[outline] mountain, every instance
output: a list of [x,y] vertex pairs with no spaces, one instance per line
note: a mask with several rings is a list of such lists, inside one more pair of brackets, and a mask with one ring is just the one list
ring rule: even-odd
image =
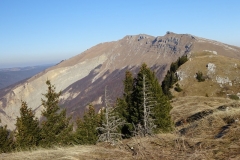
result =
[[[103,105],[105,85],[107,88],[108,93],[113,102],[114,102],[117,97],[121,96],[123,88],[122,82],[125,76],[125,70],[131,70],[135,75],[138,70],[140,65],[144,62],[155,71],[160,83],[162,81],[171,63],[175,61],[180,57],[184,55],[188,55],[190,56],[204,51],[216,55],[236,59],[240,59],[240,48],[233,46],[187,34],[176,34],[171,32],[167,32],[166,35],[155,37],[143,34],[131,36],[125,36],[124,38],[117,41],[102,43],[95,46],[76,56],[62,62],[57,65],[47,69],[36,75],[15,85],[0,90],[0,115],[3,124],[8,124],[8,129],[13,129],[17,115],[18,117],[21,99],[27,102],[28,106],[32,107],[36,113],[37,116],[40,117],[42,108],[41,103],[42,93],[45,93],[47,89],[45,83],[47,79],[51,80],[52,84],[55,84],[57,91],[62,90],[61,102],[61,106],[67,108],[67,113],[75,117],[82,114],[86,106],[91,103],[99,108]],[[198,61],[192,64],[198,65]]]
[[25,79],[29,78],[38,73],[52,66],[53,65],[44,65],[40,66],[34,66],[24,67],[6,68],[0,68],[0,89],[2,89],[6,87],[16,83]]

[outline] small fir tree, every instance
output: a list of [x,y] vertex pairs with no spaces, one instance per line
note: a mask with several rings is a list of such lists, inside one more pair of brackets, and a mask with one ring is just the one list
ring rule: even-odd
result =
[[75,133],[74,136],[75,143],[80,144],[96,144],[98,138],[98,134],[96,128],[98,127],[99,121],[99,117],[95,112],[95,108],[91,105],[89,105],[88,111],[85,112],[82,120],[80,117],[76,122],[77,124],[77,128]]
[[31,108],[28,108],[27,103],[23,101],[22,102],[20,110],[20,117],[17,117],[16,128],[16,143],[17,147],[19,147],[23,149],[30,148],[38,145],[40,138],[40,133],[39,122],[37,118],[35,118],[35,116]]
[[131,120],[130,110],[132,105],[132,101],[133,85],[134,80],[131,72],[127,70],[125,74],[125,78],[123,82],[124,86],[124,89],[123,98],[118,98],[117,101],[117,108],[115,109],[119,116],[120,117],[127,122],[129,122],[130,123],[125,123],[122,127],[121,131],[124,136],[129,138],[131,136],[133,129],[132,123]]
[[[7,129],[7,125],[3,126],[0,126],[0,153],[4,153],[8,151],[8,147],[9,139],[8,140],[9,135],[9,131]],[[1,120],[0,118],[0,122],[1,124]]]
[[[0,125],[0,149],[0,153],[4,153],[9,152],[15,149],[16,145],[15,147],[14,135],[12,131],[8,130],[7,129],[7,125],[3,126]],[[0,120],[0,124],[1,124],[1,118]]]
[[48,80],[47,79],[46,83],[48,87],[48,90],[46,94],[43,94],[46,99],[46,100],[42,99],[42,104],[45,108],[42,112],[43,120],[41,124],[42,128],[41,135],[42,139],[41,141],[41,145],[44,146],[48,147],[54,145],[63,145],[70,144],[71,142],[72,137],[71,136],[73,127],[69,122],[71,118],[67,118],[66,115],[66,109],[60,110],[59,103],[59,98],[61,94],[61,91],[57,93],[55,90],[55,86],[51,84],[52,83]]

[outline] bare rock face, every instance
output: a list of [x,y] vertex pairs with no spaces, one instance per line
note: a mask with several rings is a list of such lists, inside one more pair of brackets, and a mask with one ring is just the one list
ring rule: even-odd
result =
[[221,86],[224,84],[229,84],[227,85],[232,86],[232,82],[228,77],[224,77],[216,76],[216,82]]
[[181,71],[177,71],[176,74],[179,81],[185,80],[183,79],[187,77],[188,76],[184,73],[186,72]]
[[[46,80],[50,80],[56,87],[57,91],[62,91],[61,102],[60,106],[67,109],[67,114],[75,117],[82,114],[86,106],[90,103],[99,108],[103,106],[104,92],[105,86],[108,86],[108,92],[113,102],[114,102],[116,98],[122,95],[123,86],[122,82],[125,76],[125,71],[130,69],[135,75],[143,61],[153,70],[154,70],[161,83],[171,63],[175,61],[180,57],[194,51],[211,50],[216,47],[216,45],[205,40],[201,40],[191,35],[185,34],[177,34],[169,32],[164,36],[155,37],[143,34],[139,35],[129,35],[118,41],[103,43],[97,45],[76,56],[62,62],[28,79],[13,86],[0,90],[0,116],[3,125],[7,124],[9,129],[14,129],[16,118],[19,114],[20,103],[22,99],[36,112],[36,116],[40,118],[42,109],[41,102],[42,94],[47,92]],[[223,54],[222,47],[233,48],[227,45],[221,46],[219,42],[217,45],[220,49],[215,49],[219,55]],[[235,47],[234,48],[235,50],[229,55],[233,56],[240,57],[240,49]],[[207,47],[206,47],[202,44],[207,44]]]
[[214,63],[208,63],[207,66],[207,74],[210,78],[211,77],[215,74],[216,66]]

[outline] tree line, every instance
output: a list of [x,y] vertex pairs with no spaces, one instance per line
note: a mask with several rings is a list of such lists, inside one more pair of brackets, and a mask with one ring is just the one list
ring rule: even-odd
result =
[[[173,98],[172,93],[171,95],[170,88],[174,87],[173,86],[173,84],[175,84],[178,80],[178,78],[176,74],[177,69],[182,65],[188,60],[187,55],[185,56],[179,57],[177,61],[172,63],[170,67],[170,71],[169,69],[168,71],[163,81],[162,80],[162,85],[161,85],[163,92],[169,99]],[[181,89],[178,86],[177,91]]]
[[[57,92],[55,87],[48,79],[46,82],[47,88],[47,93],[43,94],[44,98],[41,100],[43,108],[41,119],[36,118],[33,110],[29,107],[25,101],[21,101],[20,114],[16,121],[16,129],[12,131],[7,130],[7,126],[0,126],[0,153],[15,150],[24,150],[40,146],[45,147],[85,144],[95,144],[101,141],[113,143],[122,138],[129,138],[136,135],[143,136],[152,135],[161,132],[167,132],[171,131],[173,126],[170,114],[171,106],[169,100],[168,94],[164,93],[164,89],[162,88],[166,83],[170,84],[174,81],[167,82],[169,79],[165,77],[164,82],[160,85],[154,72],[144,63],[140,68],[136,78],[130,71],[126,71],[124,80],[123,81],[124,91],[122,97],[117,99],[114,104],[110,104],[107,87],[105,89],[105,104],[97,114],[94,106],[90,104],[84,113],[83,117],[76,120],[74,124],[71,121],[71,117],[66,117],[66,109],[61,109],[59,105],[59,99],[61,92]],[[171,71],[177,62],[177,65],[182,64],[183,59],[179,58],[178,61],[171,65]]]

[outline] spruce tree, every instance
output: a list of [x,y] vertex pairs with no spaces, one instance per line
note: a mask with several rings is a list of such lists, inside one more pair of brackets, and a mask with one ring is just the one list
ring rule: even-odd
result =
[[[3,126],[0,126],[0,153],[3,153],[8,151],[8,139],[9,133],[7,129],[7,125]],[[0,118],[0,122],[1,124],[1,120]]]
[[156,130],[154,131],[158,132],[159,130],[164,131],[169,131],[171,128],[172,124],[170,114],[171,106],[167,98],[162,92],[162,90],[156,77],[154,73],[149,69],[145,63],[141,66],[141,67],[139,72],[136,77],[133,91],[133,105],[131,109],[130,116],[131,114],[131,119],[135,126],[140,125],[144,126],[144,98],[146,98],[143,94],[147,92],[145,91],[144,90],[144,85],[148,85],[147,89],[148,91],[147,95],[149,100],[148,100],[147,104],[148,106],[152,106],[151,117],[154,121],[155,126],[156,124]]
[[16,145],[22,149],[30,148],[38,145],[40,138],[40,133],[39,122],[37,118],[35,118],[35,116],[31,108],[28,108],[27,103],[23,101],[22,102],[20,110],[20,117],[17,117],[16,128]]
[[170,104],[168,97],[163,94],[162,89],[154,73],[152,73],[151,88],[152,95],[154,98],[154,106],[153,110],[154,114],[153,115],[154,123],[156,126],[155,132],[163,131],[166,132],[171,130],[172,128],[172,123],[170,113],[172,107]]
[[42,112],[43,120],[41,124],[42,129],[41,132],[41,136],[42,140],[41,141],[41,145],[44,146],[48,147],[54,145],[63,145],[71,143],[71,138],[72,140],[71,134],[73,129],[69,122],[71,117],[67,118],[66,115],[66,109],[61,110],[59,106],[59,98],[61,94],[61,91],[57,93],[55,90],[55,86],[51,84],[52,83],[48,80],[47,79],[46,83],[48,87],[48,90],[46,94],[43,94],[46,99],[42,99],[42,104],[45,109]]
[[98,134],[96,128],[98,127],[99,123],[99,117],[95,112],[95,108],[91,105],[89,105],[88,111],[85,112],[82,120],[80,117],[76,122],[77,124],[77,128],[75,133],[74,136],[75,143],[80,144],[96,144],[98,138]]
[[138,125],[140,122],[142,126],[143,124],[142,125],[143,116],[143,101],[144,97],[143,92],[143,80],[144,74],[146,78],[146,82],[149,83],[149,79],[151,75],[151,71],[148,69],[146,64],[144,62],[141,67],[139,72],[138,72],[137,76],[134,80],[134,85],[132,99],[132,104],[133,104],[130,109],[131,121],[134,125]]
[[124,86],[124,90],[123,97],[117,99],[117,106],[116,111],[120,117],[128,123],[127,123],[123,125],[121,131],[122,129],[122,134],[126,137],[130,137],[132,133],[130,132],[134,129],[133,128],[130,115],[130,110],[132,105],[132,101],[133,85],[134,80],[131,72],[127,70],[125,74],[125,78],[123,82]]
[[[0,153],[4,153],[9,152],[15,149],[15,145],[14,136],[13,132],[7,129],[7,125],[3,126],[0,125],[0,149]],[[0,124],[1,124],[1,118],[0,120]]]

